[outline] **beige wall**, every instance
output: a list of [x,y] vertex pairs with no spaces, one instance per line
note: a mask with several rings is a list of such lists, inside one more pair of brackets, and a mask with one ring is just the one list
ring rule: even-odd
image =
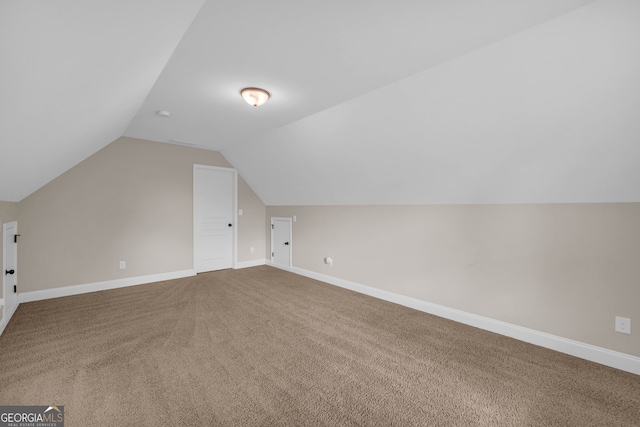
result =
[[[18,251],[20,266],[20,289],[24,292],[131,277],[193,269],[193,163],[227,167],[231,166],[220,153],[123,137],[117,140],[21,201],[18,206],[21,239]],[[264,216],[258,218],[262,203],[248,186],[239,177],[239,207],[246,205],[250,215],[246,216],[238,226],[238,261],[264,259]],[[262,249],[250,255],[249,247],[257,244]],[[120,271],[118,263],[122,260],[127,261],[127,268]]]
[[[640,342],[636,335],[626,335],[614,332],[614,316],[619,315],[640,321],[640,203],[624,204],[484,205],[428,206],[377,206],[267,207],[267,223],[272,216],[298,217],[293,226],[293,262],[294,266],[537,330],[640,357]],[[333,257],[334,267],[328,267],[322,260],[327,256]],[[271,236],[268,228],[266,240],[267,247]]]
[[[13,202],[0,201],[0,225],[17,220],[18,210],[18,204]],[[0,262],[3,262],[3,244],[4,243],[0,242]],[[2,281],[0,281],[0,298],[3,298],[3,290]],[[0,317],[2,312],[0,308]]]
[[[239,177],[238,182],[238,209],[242,209],[243,215],[238,217],[238,262],[257,260],[262,261],[265,259],[265,239],[266,225],[264,219],[266,215],[266,208],[260,199],[243,179]],[[250,253],[253,247],[254,253]]]
[[13,202],[0,201],[0,223],[3,224],[17,220],[18,204],[19,203]]

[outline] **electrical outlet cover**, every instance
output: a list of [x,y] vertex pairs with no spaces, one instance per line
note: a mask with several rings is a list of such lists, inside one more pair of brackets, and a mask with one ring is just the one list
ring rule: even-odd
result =
[[632,333],[631,332],[631,319],[622,317],[616,316],[615,321],[615,331],[618,332],[628,334]]

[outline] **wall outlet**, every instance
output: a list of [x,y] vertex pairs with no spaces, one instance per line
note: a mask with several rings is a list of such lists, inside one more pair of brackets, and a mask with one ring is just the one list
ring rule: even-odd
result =
[[243,209],[239,209],[238,214],[240,216],[244,215],[243,214]]
[[615,331],[618,332],[627,334],[631,334],[631,319],[617,316],[615,318]]
[[122,269],[126,269],[126,261],[120,261],[119,263],[119,267],[122,271]]
[[293,215],[293,222],[297,222],[297,216],[295,215]]
[[250,253],[254,254],[253,253],[255,252],[255,248],[254,247],[250,247]]

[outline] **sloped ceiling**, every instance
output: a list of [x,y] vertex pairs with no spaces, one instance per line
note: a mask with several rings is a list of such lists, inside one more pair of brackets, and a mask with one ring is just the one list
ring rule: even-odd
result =
[[446,204],[600,202],[640,202],[640,1],[602,1],[562,16],[306,118],[227,147],[223,153],[269,205],[342,204]]
[[137,112],[201,6],[204,0],[30,0],[26,1],[0,0],[0,201],[18,201],[122,135]]
[[[640,113],[640,2],[633,0],[469,0],[333,1],[205,1],[190,1],[89,2],[75,1],[0,3],[0,57],[13,65],[0,69],[4,97],[0,98],[2,137],[0,200],[18,200],[121,135],[221,150],[267,205],[324,204],[510,203],[640,201],[639,144],[640,129],[634,118]],[[272,98],[264,107],[252,108],[239,98],[240,88],[257,85],[272,92]],[[172,112],[170,119],[156,116],[158,109]]]

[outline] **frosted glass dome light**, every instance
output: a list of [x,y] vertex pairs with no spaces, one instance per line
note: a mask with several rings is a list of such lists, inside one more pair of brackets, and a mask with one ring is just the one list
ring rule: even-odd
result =
[[242,89],[240,93],[247,103],[254,106],[260,106],[266,103],[270,96],[270,95],[266,90],[258,88],[249,87]]

